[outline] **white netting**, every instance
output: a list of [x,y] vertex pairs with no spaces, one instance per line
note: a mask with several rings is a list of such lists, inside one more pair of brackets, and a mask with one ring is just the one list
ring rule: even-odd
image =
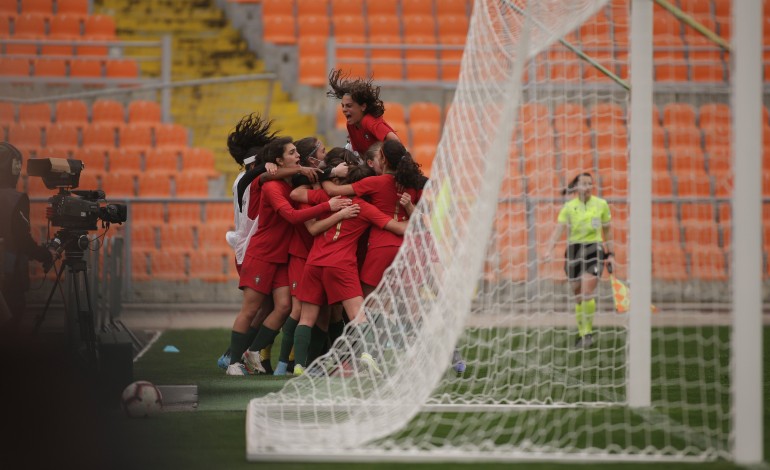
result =
[[[558,41],[578,46],[609,71],[628,78],[628,6],[625,2],[476,0],[462,65],[461,77],[431,171],[431,180],[414,215],[398,257],[364,307],[368,321],[345,332],[329,353],[315,361],[303,376],[290,380],[281,391],[251,401],[247,415],[247,451],[250,459],[526,459],[574,458],[577,454],[596,459],[625,459],[652,454],[658,458],[705,459],[728,456],[729,414],[728,335],[717,327],[716,303],[730,301],[723,286],[695,277],[691,264],[677,266],[669,256],[658,262],[653,302],[669,302],[673,306],[655,318],[653,332],[652,407],[634,410],[627,406],[628,344],[627,316],[614,314],[610,287],[606,281],[598,288],[595,343],[591,349],[577,349],[574,304],[564,280],[564,241],[557,245],[552,263],[541,261],[563,200],[559,190],[583,169],[594,174],[595,194],[610,201],[619,279],[627,276],[628,180],[627,90]],[[657,193],[653,219],[673,207],[676,221],[687,199]],[[457,377],[449,361],[457,344],[468,368]],[[363,351],[372,354],[383,374],[375,374],[358,359]],[[706,298],[694,316],[682,315],[682,307]]]

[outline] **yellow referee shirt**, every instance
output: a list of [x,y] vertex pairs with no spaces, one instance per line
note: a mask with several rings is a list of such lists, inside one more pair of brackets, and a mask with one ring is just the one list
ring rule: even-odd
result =
[[603,241],[602,230],[602,226],[608,224],[611,219],[610,212],[608,204],[605,200],[595,196],[591,196],[587,203],[583,203],[578,196],[564,204],[558,215],[558,223],[567,224],[569,229],[568,243],[600,243]]

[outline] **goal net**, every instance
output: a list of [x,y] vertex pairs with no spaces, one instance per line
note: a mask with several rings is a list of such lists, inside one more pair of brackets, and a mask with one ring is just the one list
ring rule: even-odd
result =
[[[595,314],[583,309],[581,323],[590,321],[592,344],[579,343],[575,300],[564,270],[566,240],[563,236],[547,259],[546,252],[565,198],[560,191],[580,172],[592,174],[595,195],[609,202],[618,281],[627,279],[628,247],[636,235],[628,233],[628,63],[628,2],[577,0],[476,0],[456,91],[423,197],[413,214],[399,254],[375,292],[365,300],[366,322],[347,326],[344,335],[301,376],[288,381],[281,391],[250,401],[247,414],[247,453],[250,460],[368,460],[653,459],[704,460],[729,457],[729,340],[726,316],[718,311],[730,302],[724,253],[730,225],[718,225],[730,212],[722,189],[706,164],[701,117],[688,126],[663,114],[656,117],[653,191],[653,304],[651,406],[634,409],[628,405],[629,345],[628,315],[616,313],[611,285],[605,272],[595,292]],[[674,19],[668,42],[679,42],[656,57],[656,78],[676,91],[689,85],[670,73],[689,73],[709,60],[686,62],[682,24]],[[720,97],[717,82],[689,104],[693,110]],[[370,353],[379,371],[359,358]],[[717,51],[716,62],[723,67],[725,58]],[[656,109],[669,110],[662,101]]]

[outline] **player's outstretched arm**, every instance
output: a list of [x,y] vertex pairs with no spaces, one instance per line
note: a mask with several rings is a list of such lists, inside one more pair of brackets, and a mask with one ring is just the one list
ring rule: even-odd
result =
[[328,217],[324,219],[318,220],[314,219],[306,222],[305,224],[309,232],[314,236],[318,235],[346,219],[357,217],[360,211],[360,205],[354,204],[344,208]]

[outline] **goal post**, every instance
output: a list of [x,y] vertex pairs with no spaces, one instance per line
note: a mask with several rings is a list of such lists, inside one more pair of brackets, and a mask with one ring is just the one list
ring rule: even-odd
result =
[[[759,229],[735,208],[759,192],[733,191],[734,183],[757,169],[734,166],[731,148],[739,97],[730,106],[729,94],[742,69],[728,70],[729,54],[716,46],[717,53],[687,35],[676,19],[659,21],[653,0],[475,0],[456,93],[447,114],[429,181],[412,216],[398,256],[364,306],[365,321],[348,327],[331,348],[277,392],[251,400],[246,414],[247,459],[275,461],[494,461],[527,460],[696,462],[721,459],[754,461],[762,427],[744,455],[740,450],[738,425],[751,405],[737,410],[738,384],[747,377],[745,400],[757,404],[755,373],[761,350],[756,343],[757,317],[739,326],[726,311],[736,307],[755,309],[760,287],[738,287],[736,271],[747,258],[760,259],[758,240],[738,251],[733,235]],[[550,244],[563,208],[575,196],[561,192],[581,172],[592,175],[593,196],[608,201],[610,219],[588,219],[594,228],[608,227],[617,278],[628,284],[630,312],[616,313],[611,283],[597,268],[596,286],[566,281],[567,236]],[[756,137],[756,126],[735,133],[736,144]],[[753,351],[738,336],[751,327]],[[731,370],[739,359],[751,364],[745,369]],[[456,348],[465,364],[464,371],[457,368]],[[660,24],[670,25],[675,33],[660,32]],[[369,353],[378,367],[359,358]],[[742,216],[747,229],[735,225]]]

